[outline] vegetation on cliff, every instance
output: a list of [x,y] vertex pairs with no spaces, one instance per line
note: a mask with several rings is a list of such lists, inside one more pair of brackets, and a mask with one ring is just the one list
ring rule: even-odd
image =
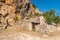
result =
[[54,24],[59,24],[60,22],[60,17],[55,15],[55,11],[53,10],[49,10],[51,11],[45,11],[47,12],[43,13],[45,19],[47,23],[51,24],[56,23]]

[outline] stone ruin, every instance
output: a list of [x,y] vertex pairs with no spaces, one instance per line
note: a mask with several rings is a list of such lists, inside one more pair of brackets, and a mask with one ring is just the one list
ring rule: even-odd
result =
[[40,17],[30,18],[27,17],[25,18],[24,19],[21,23],[21,25],[20,23],[21,28],[26,30],[39,32],[43,34],[44,34],[48,35],[51,31],[52,32],[56,31],[56,26],[54,25],[50,25],[45,22],[45,20],[43,16],[38,16]]

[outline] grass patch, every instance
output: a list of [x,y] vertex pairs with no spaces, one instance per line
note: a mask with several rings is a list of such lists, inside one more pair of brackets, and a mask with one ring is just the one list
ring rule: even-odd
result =
[[14,18],[15,22],[19,21],[17,14]]

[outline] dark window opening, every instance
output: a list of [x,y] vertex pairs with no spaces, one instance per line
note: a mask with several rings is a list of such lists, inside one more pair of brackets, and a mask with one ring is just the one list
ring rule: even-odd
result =
[[37,25],[41,23],[36,23],[32,22],[32,26],[33,24],[32,28],[35,29],[35,25]]

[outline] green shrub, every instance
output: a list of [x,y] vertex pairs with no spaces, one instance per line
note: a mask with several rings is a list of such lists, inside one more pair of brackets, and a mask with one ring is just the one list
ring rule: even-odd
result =
[[55,18],[53,20],[54,23],[58,24],[60,21],[60,17],[59,16],[55,16]]
[[49,11],[48,11],[44,13],[43,14],[43,15],[47,23],[52,24],[53,23],[57,24],[60,23],[60,17],[55,15],[55,11],[53,10]]
[[14,18],[15,22],[19,21],[17,14]]
[[50,24],[52,23],[52,17],[50,15],[46,14],[45,17],[46,22]]
[[36,6],[32,4],[33,7],[36,8]]
[[40,14],[36,12],[35,11],[35,16],[41,16],[41,14]]

